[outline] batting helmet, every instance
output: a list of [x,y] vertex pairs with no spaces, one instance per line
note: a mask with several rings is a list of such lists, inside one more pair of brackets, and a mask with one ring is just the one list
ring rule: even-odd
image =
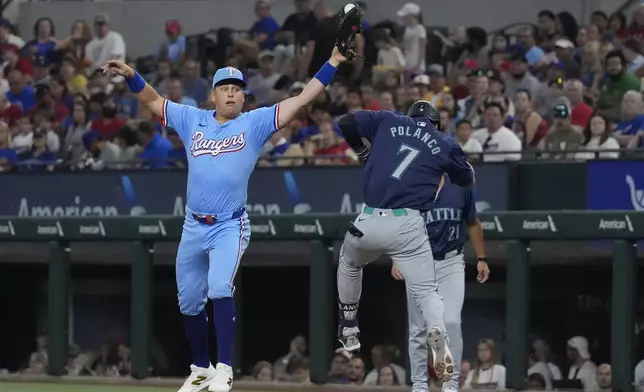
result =
[[428,119],[434,126],[438,126],[440,123],[440,113],[438,109],[431,102],[423,100],[419,100],[411,105],[407,112],[407,116],[412,117],[424,117]]

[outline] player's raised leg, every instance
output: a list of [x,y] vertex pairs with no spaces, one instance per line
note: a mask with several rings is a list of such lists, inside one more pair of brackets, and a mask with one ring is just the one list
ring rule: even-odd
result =
[[408,346],[412,386],[412,392],[425,392],[429,391],[428,365],[429,351],[428,353],[427,330],[426,323],[415,299],[410,295],[410,291],[406,289],[407,295],[407,308],[409,332],[409,339]]
[[435,371],[441,381],[446,381],[451,377],[453,370],[453,359],[447,343],[447,334],[443,319],[444,309],[444,303],[438,292],[434,263],[424,221],[419,212],[408,210],[411,215],[406,219],[390,219],[389,224],[398,226],[393,232],[399,233],[394,244],[390,247],[389,254],[405,280],[409,294],[418,305],[428,328],[427,335],[428,343],[432,350]]
[[235,305],[233,297],[234,289],[234,279],[240,264],[241,258],[249,243],[251,231],[248,217],[245,212],[241,217],[217,223],[213,227],[209,232],[206,241],[209,251],[210,268],[208,274],[208,297],[213,300],[214,312],[214,321],[217,337],[218,354],[217,373],[216,377],[210,385],[208,390],[215,392],[227,392],[231,390],[233,383],[232,357],[234,348],[235,334]]
[[176,273],[179,307],[184,319],[186,334],[193,358],[190,375],[178,392],[195,392],[203,390],[214,380],[216,372],[210,361],[208,342],[208,322],[205,310],[207,300],[208,284],[207,280],[208,270],[208,258],[203,246],[204,232],[203,227],[190,216],[186,216],[182,236],[178,250],[176,265]]
[[443,299],[445,308],[444,315],[444,321],[449,338],[449,345],[454,363],[454,370],[451,379],[443,384],[442,390],[445,392],[458,392],[459,386],[460,366],[462,358],[463,348],[463,344],[461,324],[461,313],[464,301],[465,281],[465,266],[462,253],[442,261],[440,266],[437,266],[438,284],[438,291]]
[[[359,329],[357,316],[362,289],[363,267],[380,256],[381,252],[372,251],[364,249],[363,244],[368,239],[360,238],[351,233],[347,233],[340,252],[340,258],[337,273],[337,285],[339,301],[339,318],[338,339],[346,351],[353,352],[359,350],[361,346],[359,339]],[[356,223],[362,219],[366,219],[361,215],[356,219]]]

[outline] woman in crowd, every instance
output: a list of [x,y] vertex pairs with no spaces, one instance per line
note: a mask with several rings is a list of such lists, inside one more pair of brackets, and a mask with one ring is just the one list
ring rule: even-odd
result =
[[515,111],[514,122],[511,128],[522,142],[524,148],[535,148],[548,131],[548,127],[545,121],[533,108],[533,101],[530,92],[526,90],[518,90],[515,96]]
[[252,371],[252,377],[254,381],[263,382],[269,382],[274,381],[272,365],[269,361],[259,361],[254,367]]
[[72,114],[73,123],[66,129],[64,143],[64,150],[63,154],[66,161],[74,162],[80,159],[85,151],[85,147],[83,143],[83,135],[91,130],[91,121],[89,118],[89,108],[87,105],[79,104],[74,104]]
[[591,118],[583,132],[584,140],[581,147],[586,152],[577,152],[574,159],[586,160],[598,158],[603,159],[615,159],[619,158],[619,151],[610,151],[602,152],[602,150],[618,150],[620,147],[618,142],[615,138],[611,136],[612,132],[606,118],[596,112]]
[[396,386],[400,385],[400,381],[395,371],[391,365],[384,365],[378,369],[378,373],[377,384],[379,386]]
[[48,17],[41,17],[35,23],[33,32],[34,38],[25,44],[24,49],[26,55],[33,58],[40,56],[46,57],[51,62],[55,62],[57,59],[57,48],[58,42],[55,36],[55,30],[53,20]]
[[503,365],[495,364],[494,351],[495,345],[493,340],[489,339],[483,339],[479,341],[477,348],[477,359],[475,367],[469,373],[464,385],[464,389],[494,389],[496,390],[505,389],[506,375],[506,369]]
[[67,58],[72,60],[76,68],[80,70],[84,69],[90,62],[86,54],[85,49],[87,45],[92,39],[92,30],[88,23],[79,19],[72,24],[71,33],[68,37],[62,40],[58,43],[57,48]]

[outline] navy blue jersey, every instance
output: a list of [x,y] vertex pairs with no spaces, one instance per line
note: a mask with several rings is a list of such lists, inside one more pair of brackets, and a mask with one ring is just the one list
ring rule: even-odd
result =
[[473,190],[463,188],[451,183],[448,178],[437,197],[433,207],[427,211],[426,216],[427,229],[433,254],[438,255],[443,255],[448,252],[462,248],[467,239],[466,223],[471,222],[476,218],[476,213],[475,198]]
[[431,208],[441,179],[444,173],[448,174],[455,184],[468,186],[473,181],[473,172],[461,148],[453,138],[448,138],[424,118],[413,118],[388,111],[362,111],[354,114],[358,135],[370,141],[371,146],[369,158],[365,166],[364,191],[364,201],[367,206],[377,208],[407,208],[425,211]]

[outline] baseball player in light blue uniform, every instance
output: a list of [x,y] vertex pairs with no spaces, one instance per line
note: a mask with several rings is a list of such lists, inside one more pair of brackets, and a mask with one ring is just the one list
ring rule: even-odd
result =
[[[194,392],[205,390],[216,392],[230,392],[233,382],[232,356],[235,332],[234,279],[242,256],[248,245],[251,233],[249,219],[246,210],[248,181],[265,144],[275,132],[290,122],[301,108],[312,102],[331,82],[339,65],[347,59],[335,48],[328,61],[298,95],[273,106],[241,113],[245,95],[244,88],[246,84],[240,71],[232,67],[223,68],[216,71],[210,98],[216,110],[203,110],[172,102],[162,97],[134,70],[122,62],[114,60],[108,62],[103,69],[124,77],[131,91],[137,95],[138,100],[154,114],[162,118],[163,124],[176,130],[184,144],[188,159],[188,177],[186,215],[177,255],[176,270],[179,306],[185,321],[186,334],[193,357],[190,375],[178,392]],[[214,322],[217,335],[218,361],[216,368],[211,365],[207,339],[208,322],[204,308],[209,298],[214,303]]]
[[[477,256],[477,281],[483,283],[489,278],[489,272],[483,239],[483,231],[476,214],[475,199],[473,190],[460,187],[452,183],[445,175],[434,201],[434,206],[426,212],[426,225],[435,265],[435,275],[439,295],[443,298],[444,308],[444,321],[454,362],[454,370],[451,379],[443,383],[442,392],[457,392],[459,387],[460,366],[462,358],[463,346],[461,327],[461,312],[464,300],[465,272],[465,264],[463,254],[464,245],[468,237],[474,248]],[[428,351],[425,321],[420,309],[407,288],[407,305],[409,329],[409,352],[411,367],[412,392],[428,392]],[[404,279],[394,264],[391,274],[397,280]]]

